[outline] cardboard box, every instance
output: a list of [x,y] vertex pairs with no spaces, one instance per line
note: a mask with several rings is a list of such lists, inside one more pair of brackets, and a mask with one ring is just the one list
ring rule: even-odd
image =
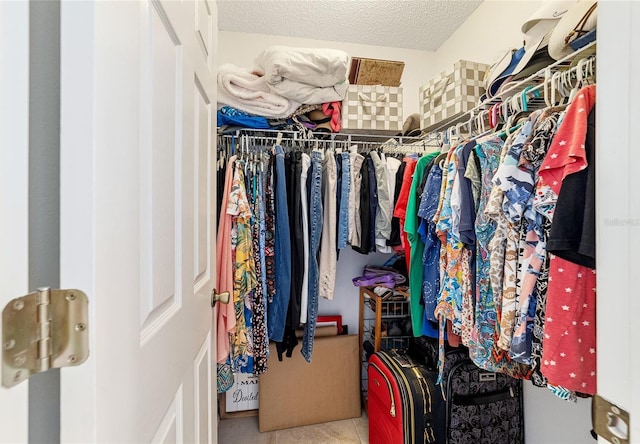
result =
[[401,78],[405,64],[405,62],[353,57],[351,61],[349,80],[349,84],[366,85],[377,85],[399,87],[401,82]]
[[275,346],[271,344],[267,372],[260,376],[259,431],[263,432],[358,417],[361,417],[361,408],[359,374],[359,352],[358,335],[343,335],[341,336],[321,337],[315,339],[312,360],[310,364],[305,361],[300,352],[301,342],[296,348],[291,358],[283,357],[283,361],[279,362]]

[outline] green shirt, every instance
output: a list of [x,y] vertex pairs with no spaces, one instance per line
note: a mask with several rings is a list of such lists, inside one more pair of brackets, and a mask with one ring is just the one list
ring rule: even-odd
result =
[[420,224],[419,219],[417,214],[419,209],[421,196],[419,196],[417,190],[421,182],[427,166],[431,160],[437,156],[440,152],[434,152],[423,155],[418,161],[416,165],[408,198],[404,230],[407,234],[410,247],[410,259],[409,280],[410,302],[413,335],[417,337],[422,335],[422,330],[424,306],[420,302],[422,297],[423,265],[423,257],[424,245],[418,232],[418,228]]

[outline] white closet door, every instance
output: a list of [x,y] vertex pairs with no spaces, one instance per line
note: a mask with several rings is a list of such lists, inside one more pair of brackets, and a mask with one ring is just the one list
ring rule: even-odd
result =
[[[29,104],[29,2],[0,2],[0,188],[0,286],[0,313],[12,299],[28,293],[28,230],[29,226],[28,207]],[[16,443],[27,442],[28,430],[28,384],[24,381],[10,389],[0,387],[0,442]],[[10,349],[0,340],[0,349],[9,358]],[[0,321],[0,339],[3,327]]]
[[638,276],[640,272],[640,176],[640,153],[637,130],[640,119],[640,41],[638,34],[640,23],[640,3],[632,1],[618,2],[605,1],[598,4],[598,67],[597,116],[598,122],[597,145],[597,231],[598,303],[597,307],[598,355],[598,394],[629,412],[631,420],[631,442],[640,442],[640,380],[637,375],[640,368],[640,300]]
[[90,358],[84,365],[61,371],[61,442],[164,442],[217,443],[215,364],[215,342],[210,294],[214,286],[215,216],[215,63],[216,4],[208,0],[186,1],[143,0],[120,2],[88,1],[63,1],[61,12],[61,102],[61,287],[82,289],[89,297]]

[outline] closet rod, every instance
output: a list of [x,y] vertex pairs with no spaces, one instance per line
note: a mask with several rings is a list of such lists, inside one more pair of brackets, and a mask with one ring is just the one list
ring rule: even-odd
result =
[[[316,146],[319,148],[325,149],[336,144],[341,144],[341,149],[345,150],[352,146],[356,146],[359,151],[367,152],[380,149],[386,153],[393,153],[397,154],[404,153],[425,153],[440,150],[441,146],[438,140],[438,145],[429,144],[427,139],[421,139],[416,142],[409,143],[405,142],[401,143],[394,139],[383,141],[374,141],[368,140],[358,141],[321,139],[309,138],[299,138],[295,139],[286,139],[297,142]],[[271,136],[241,134],[238,136],[227,134],[217,136],[226,140],[235,139],[239,147],[246,146],[245,143],[257,142],[264,145],[277,143],[277,137]],[[221,145],[220,153],[225,150]]]
[[[545,83],[540,83],[539,80],[544,80],[547,72],[555,73],[568,66],[583,53],[597,46],[595,41],[570,54],[550,65],[534,73],[528,77],[516,83],[498,95],[487,99],[470,110],[448,121],[442,123],[436,127],[428,130],[428,134],[437,133],[443,133],[451,127],[463,122],[467,125],[482,112],[488,110],[492,106],[501,103],[505,97],[511,97],[521,91],[528,86],[534,87],[529,91],[534,91],[535,86],[539,88]],[[596,57],[590,55],[584,58]],[[575,66],[570,69],[575,69]]]
[[[297,141],[312,142],[333,142],[364,143],[394,143],[403,144],[415,142],[417,143],[425,141],[425,137],[398,136],[378,134],[367,134],[343,132],[333,133],[319,133],[289,130],[263,129],[244,128],[237,130],[233,133],[222,134],[218,133],[218,137],[223,137],[230,138],[234,137],[238,138],[243,135],[266,138],[276,139],[278,134],[295,136],[292,138]],[[313,135],[330,136],[326,139],[308,137],[309,134]],[[258,135],[250,134],[253,133],[264,133],[269,134],[266,136],[262,134]],[[358,140],[360,139],[374,139],[372,140]]]

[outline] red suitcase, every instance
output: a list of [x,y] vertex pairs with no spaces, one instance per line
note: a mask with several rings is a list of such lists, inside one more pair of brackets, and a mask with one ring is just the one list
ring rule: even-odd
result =
[[441,393],[434,383],[434,375],[423,366],[416,363],[404,352],[396,350],[378,352],[371,356],[368,365],[368,400],[369,444],[404,444],[443,443],[444,412]]

